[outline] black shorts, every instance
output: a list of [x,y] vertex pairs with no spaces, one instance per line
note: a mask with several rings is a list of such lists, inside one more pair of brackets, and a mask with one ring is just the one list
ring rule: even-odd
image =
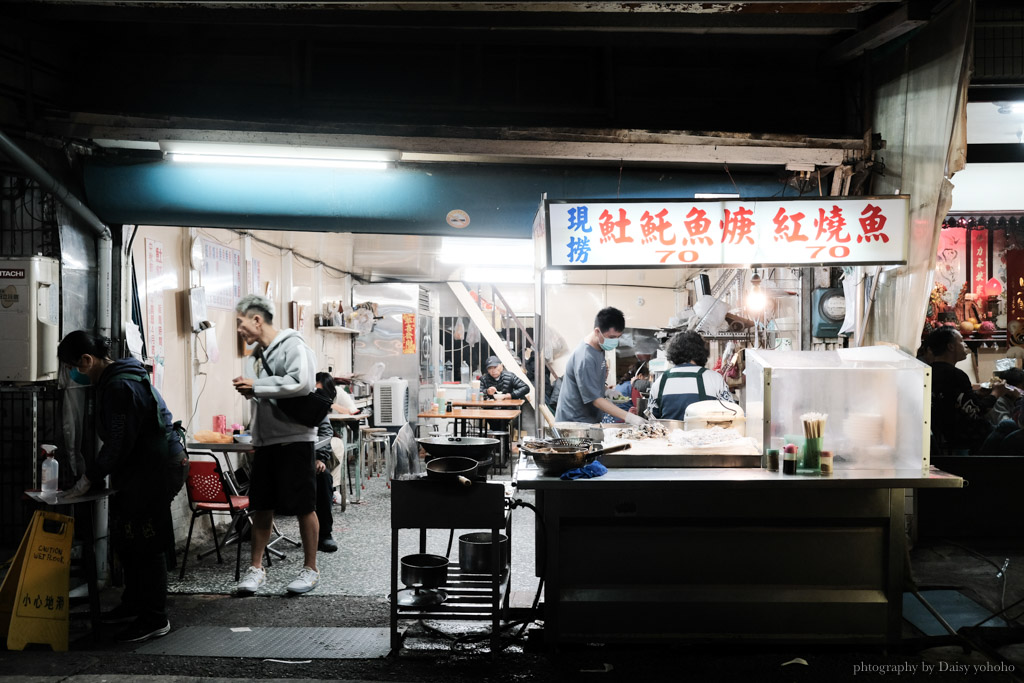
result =
[[249,493],[250,503],[253,510],[273,510],[277,513],[291,515],[302,515],[315,511],[316,501],[315,455],[313,442],[295,442],[258,447],[254,452]]

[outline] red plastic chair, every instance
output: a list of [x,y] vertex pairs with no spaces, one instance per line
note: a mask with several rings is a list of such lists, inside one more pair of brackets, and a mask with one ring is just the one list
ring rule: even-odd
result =
[[[200,559],[210,552],[216,552],[218,563],[222,563],[220,548],[230,540],[226,537],[223,544],[218,540],[213,514],[227,512],[231,515],[230,527],[241,533],[237,523],[242,519],[248,520],[250,513],[248,496],[232,495],[228,493],[229,488],[225,484],[225,476],[217,460],[191,460],[186,484],[186,489],[192,514],[188,536],[186,543],[179,579],[184,578],[191,538],[197,517],[208,514],[214,541],[214,549],[200,555]],[[237,540],[235,581],[240,579],[241,538]]]

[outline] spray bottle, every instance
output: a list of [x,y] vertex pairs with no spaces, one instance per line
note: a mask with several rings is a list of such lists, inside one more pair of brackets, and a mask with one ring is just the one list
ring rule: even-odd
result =
[[44,444],[40,447],[45,458],[41,468],[41,490],[44,492],[56,492],[58,489],[58,484],[59,464],[54,456],[57,446],[49,444]]

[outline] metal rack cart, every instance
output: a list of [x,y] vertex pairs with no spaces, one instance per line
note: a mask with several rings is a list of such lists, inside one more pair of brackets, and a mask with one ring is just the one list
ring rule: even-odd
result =
[[[402,644],[398,626],[400,619],[491,620],[491,653],[496,656],[499,640],[499,627],[508,610],[511,570],[504,572],[500,557],[500,534],[504,531],[511,551],[511,515],[505,504],[505,488],[502,483],[474,482],[469,486],[463,486],[453,480],[394,480],[392,485],[391,605],[390,609],[392,653],[396,653]],[[407,607],[398,604],[399,530],[405,528],[420,529],[419,552],[426,553],[426,529],[490,529],[492,536],[492,572],[488,574],[467,574],[461,572],[457,563],[449,567],[447,584],[444,588],[449,598],[439,605]]]

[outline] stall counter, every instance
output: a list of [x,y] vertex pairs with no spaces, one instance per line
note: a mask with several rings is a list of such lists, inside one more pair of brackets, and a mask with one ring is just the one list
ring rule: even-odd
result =
[[545,476],[524,458],[517,473],[518,488],[535,491],[538,515],[536,567],[544,579],[545,639],[549,642],[651,642],[707,639],[822,642],[895,642],[900,639],[904,566],[906,556],[905,501],[907,488],[962,488],[962,478],[936,470],[838,470],[832,476],[785,475],[756,468],[613,468],[601,478],[571,481]]

